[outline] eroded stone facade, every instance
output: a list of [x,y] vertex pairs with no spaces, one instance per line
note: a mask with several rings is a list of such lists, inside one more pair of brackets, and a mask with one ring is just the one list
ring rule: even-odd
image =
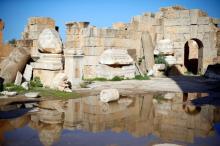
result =
[[[159,12],[153,13],[145,13],[142,15],[135,16],[132,18],[130,23],[115,23],[111,28],[98,28],[89,24],[89,22],[72,22],[66,23],[66,38],[65,42],[59,42],[62,41],[56,33],[55,21],[50,18],[36,17],[30,18],[20,41],[17,41],[17,46],[31,47],[31,57],[36,62],[31,64],[35,65],[34,76],[46,70],[58,72],[63,72],[68,76],[68,80],[73,84],[78,84],[82,79],[89,78],[104,77],[108,79],[114,75],[121,76],[125,78],[132,78],[135,73],[146,74],[159,67],[155,67],[154,56],[160,54],[164,55],[166,62],[177,70],[182,74],[187,71],[191,71],[197,75],[199,72],[204,73],[208,65],[212,64],[219,63],[220,38],[219,35],[220,30],[218,26],[220,20],[210,17],[204,12],[198,9],[189,10],[179,6],[175,6],[171,7],[161,8]],[[134,65],[134,72],[131,67],[123,66],[123,58],[125,62],[127,57],[120,56],[122,61],[111,65],[101,64],[100,57],[106,50],[118,50],[126,50],[126,52],[134,60],[130,65]],[[44,44],[44,48],[40,46],[39,35],[46,29],[50,29],[50,32],[54,32],[55,37],[58,42],[58,51],[50,48],[54,44]],[[130,72],[132,75],[127,75],[126,72]],[[59,67],[56,65],[59,61]],[[53,57],[57,55],[58,57]]]

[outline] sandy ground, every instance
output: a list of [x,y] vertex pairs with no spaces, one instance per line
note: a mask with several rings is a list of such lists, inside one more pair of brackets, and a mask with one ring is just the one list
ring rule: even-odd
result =
[[119,89],[120,93],[131,94],[139,93],[152,92],[220,92],[220,81],[213,80],[198,76],[177,76],[179,77],[161,78],[152,78],[149,80],[134,80],[114,81],[109,81],[101,82],[97,81],[89,85],[89,88],[83,89],[76,89],[75,91],[79,93],[97,93],[101,91],[103,89],[114,88]]

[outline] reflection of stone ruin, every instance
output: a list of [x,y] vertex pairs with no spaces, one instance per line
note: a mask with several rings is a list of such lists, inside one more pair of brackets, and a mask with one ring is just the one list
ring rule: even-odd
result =
[[[39,76],[45,86],[51,86],[53,79],[61,72],[65,73],[73,86],[77,86],[81,79],[101,77],[110,78],[116,76],[120,76],[126,78],[133,78],[135,74],[139,72],[145,74],[154,68],[154,55],[163,54],[166,61],[181,73],[183,73],[188,70],[194,73],[204,72],[209,64],[219,63],[219,53],[220,47],[219,26],[218,28],[219,19],[211,18],[204,12],[198,9],[188,10],[177,6],[175,7],[162,8],[158,13],[146,13],[133,17],[130,23],[116,23],[110,28],[105,29],[92,26],[87,22],[72,22],[66,23],[66,41],[62,42],[59,36],[57,27],[55,27],[55,22],[51,18],[35,17],[30,18],[26,27],[22,35],[22,40],[17,42],[17,46],[26,48],[30,52],[32,59],[31,64],[33,68],[33,76]],[[16,72],[11,75],[15,80]],[[20,72],[25,68],[20,68]]]
[[[195,137],[206,137],[212,133],[212,127],[214,116],[214,107],[209,106],[205,106],[196,114],[188,114],[184,109],[182,104],[178,104],[182,102],[183,94],[177,93],[167,93],[170,94],[174,94],[175,98],[173,101],[163,101],[160,103],[153,103],[153,94],[144,95],[136,97],[121,98],[118,102],[104,103],[100,102],[96,96],[92,96],[87,98],[75,99],[68,100],[66,104],[61,101],[46,101],[40,105],[40,109],[39,113],[31,115],[30,126],[39,131],[40,140],[44,143],[50,140],[55,140],[50,142],[50,144],[58,140],[62,129],[75,130],[79,129],[85,131],[94,132],[94,133],[111,130],[117,133],[126,131],[136,137],[148,136],[150,134],[156,135],[162,139],[165,140],[177,141],[193,143]],[[190,94],[191,97],[196,98],[196,94]]]

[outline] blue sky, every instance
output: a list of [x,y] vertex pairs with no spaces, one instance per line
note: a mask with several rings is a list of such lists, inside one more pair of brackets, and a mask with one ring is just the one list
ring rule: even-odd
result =
[[53,18],[56,22],[56,25],[60,27],[60,33],[62,38],[65,39],[65,23],[71,21],[89,21],[93,25],[100,27],[107,27],[111,26],[115,22],[129,22],[132,17],[133,16],[141,14],[144,12],[154,12],[158,11],[161,7],[175,5],[181,5],[185,7],[190,9],[197,8],[201,9],[207,12],[212,17],[220,18],[219,5],[220,7],[220,0],[0,0],[0,18],[5,22],[4,37],[5,42],[13,38],[20,39],[21,37],[21,32],[23,31],[29,17],[34,16],[44,16]]

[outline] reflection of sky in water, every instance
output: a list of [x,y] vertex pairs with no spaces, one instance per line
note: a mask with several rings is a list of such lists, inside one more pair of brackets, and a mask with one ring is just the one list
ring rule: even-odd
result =
[[[112,144],[112,146],[145,146],[157,143],[164,142],[157,137],[153,135],[149,135],[144,137],[134,137],[129,134],[130,133],[125,132],[117,133],[110,131],[101,132],[95,133],[78,130],[70,131],[72,130],[63,130],[59,141],[54,143],[54,146],[103,146],[107,146]],[[25,127],[17,129],[12,132],[8,132],[4,135],[7,140],[4,145],[17,146],[42,146],[42,145],[38,138],[38,133],[34,130],[30,128],[26,125]],[[187,143],[187,145],[192,146],[219,146],[220,144],[220,135],[216,135],[214,136],[210,136],[206,138],[197,138],[193,139],[195,140],[193,144]],[[179,142],[175,142],[174,143],[179,144],[183,144],[185,143]]]
[[[17,120],[11,120],[0,123],[0,127],[4,125],[10,129],[2,130],[4,132],[4,143],[0,143],[0,145],[19,146],[41,146],[43,142],[46,145],[53,143],[54,146],[70,145],[79,146],[146,146],[158,143],[170,143],[183,144],[191,146],[220,146],[220,123],[215,124],[214,127],[217,134],[216,136],[213,131],[209,131],[212,126],[213,117],[212,113],[214,108],[211,106],[202,106],[202,110],[193,114],[186,114],[185,111],[187,106],[183,106],[182,101],[194,98],[198,94],[189,94],[184,100],[184,96],[180,94],[175,93],[179,98],[172,101],[161,100],[161,95],[154,95],[148,94],[144,96],[136,97],[129,97],[133,102],[129,104],[114,102],[107,104],[100,103],[95,97],[68,100],[68,104],[66,106],[63,119],[65,121],[60,124],[45,124],[44,122],[36,121],[37,118],[42,118],[42,112],[38,114],[24,116]],[[43,120],[54,122],[52,119],[47,119],[47,113]],[[160,100],[157,104],[153,103],[153,99]],[[188,106],[190,111],[195,108],[192,106]],[[107,110],[103,110],[103,106],[108,107]],[[167,141],[170,137],[173,140]],[[60,109],[62,105],[56,108]],[[31,121],[31,117],[35,120]],[[82,129],[80,130],[72,130],[74,129]],[[51,102],[48,103],[51,107]],[[2,133],[0,128],[0,134]],[[170,96],[171,94],[166,94]]]

